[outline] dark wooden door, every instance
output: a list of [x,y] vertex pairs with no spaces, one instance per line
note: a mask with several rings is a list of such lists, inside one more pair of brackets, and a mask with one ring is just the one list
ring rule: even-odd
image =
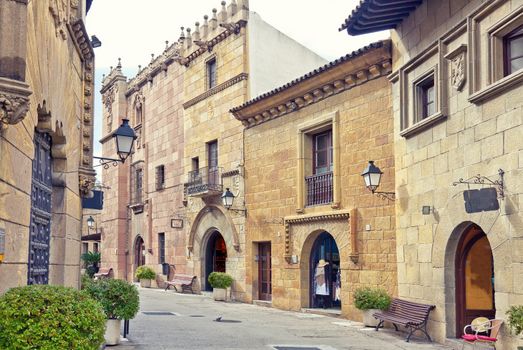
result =
[[259,300],[272,300],[272,282],[271,243],[269,242],[265,242],[263,243],[259,243],[258,248],[259,252],[258,263],[258,269],[259,295]]
[[462,237],[458,246],[456,265],[456,334],[459,338],[463,333],[463,329],[465,325],[470,324],[472,320],[478,317],[485,317],[489,319],[495,318],[494,289],[494,275],[492,251],[487,237],[483,231],[477,226],[472,226]]
[[31,213],[30,222],[29,252],[28,263],[28,284],[48,284],[50,243],[52,182],[51,181],[52,164],[51,153],[51,137],[47,134],[35,132],[34,144],[35,150],[35,155],[32,165]]

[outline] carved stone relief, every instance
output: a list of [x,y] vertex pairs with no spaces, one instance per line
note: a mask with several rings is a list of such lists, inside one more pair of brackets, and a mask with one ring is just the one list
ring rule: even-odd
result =
[[450,80],[452,85],[456,90],[461,91],[466,81],[466,45],[461,45],[455,50],[446,55],[445,58],[450,61]]
[[104,106],[106,110],[107,124],[111,124],[112,122],[112,106],[115,100],[116,89],[114,85],[102,96]]
[[61,37],[64,41],[67,37],[66,35],[67,31],[66,25],[68,9],[69,5],[67,0],[50,0],[49,9],[53,18],[55,26],[56,31],[56,35]]
[[23,96],[19,96],[2,92],[0,92],[0,121],[4,124],[16,124],[20,122],[25,116],[29,109],[29,99]]

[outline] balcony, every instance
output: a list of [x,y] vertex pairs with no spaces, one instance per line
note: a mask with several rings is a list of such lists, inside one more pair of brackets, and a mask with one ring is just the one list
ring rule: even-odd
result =
[[204,167],[197,170],[194,170],[188,173],[188,181],[186,185],[187,196],[200,197],[204,197],[216,195],[222,195],[223,189],[221,178],[221,168],[217,167]]
[[316,175],[308,176],[305,179],[307,195],[306,196],[306,206],[312,206],[317,205],[328,204],[332,202],[333,198],[333,173],[331,172]]

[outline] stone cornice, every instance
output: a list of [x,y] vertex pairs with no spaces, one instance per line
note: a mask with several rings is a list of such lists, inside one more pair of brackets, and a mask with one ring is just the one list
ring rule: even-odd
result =
[[285,115],[307,106],[321,101],[327,98],[346,91],[372,80],[388,75],[391,70],[391,60],[389,59],[372,65],[365,69],[350,73],[338,79],[323,84],[319,84],[312,89],[302,92],[298,86],[294,88],[297,92],[284,100],[278,99],[278,96],[267,98],[270,100],[262,110],[256,110],[256,114],[247,113],[233,112],[237,119],[241,121],[244,126],[248,128],[261,124],[265,122]]
[[213,88],[208,90],[205,92],[188,101],[183,104],[183,108],[186,109],[198,103],[215,94],[224,90],[229,87],[234,85],[239,82],[243,80],[247,80],[249,74],[245,73],[241,73],[236,76]]
[[305,215],[295,216],[289,216],[284,218],[284,222],[286,226],[293,224],[297,224],[313,222],[319,221],[338,220],[347,220],[351,214],[347,211],[337,211],[330,213],[317,213]]
[[74,44],[83,60],[88,61],[92,60],[94,57],[94,51],[93,49],[83,21],[80,19],[75,22],[72,25],[68,24],[67,27],[71,34]]

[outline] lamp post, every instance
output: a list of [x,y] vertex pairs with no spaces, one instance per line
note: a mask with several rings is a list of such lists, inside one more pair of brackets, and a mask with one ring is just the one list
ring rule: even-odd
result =
[[229,188],[226,188],[221,197],[223,206],[228,210],[231,210],[240,213],[246,213],[246,209],[242,209],[232,208],[233,203],[236,196],[231,192]]
[[125,161],[133,151],[134,142],[137,137],[132,127],[130,127],[128,119],[122,119],[122,124],[113,132],[112,137],[115,141],[116,147],[116,152],[119,158],[118,159],[102,157],[93,156],[94,159],[98,159],[100,161],[100,165],[107,169],[111,163],[115,166],[119,163],[125,163]]
[[[88,232],[90,232],[90,230],[94,228],[95,221],[93,217],[92,216],[88,216],[90,217],[87,220]],[[95,234],[96,232],[96,227],[95,229]]]
[[376,191],[380,184],[381,178],[383,173],[375,164],[374,166],[374,161],[370,160],[361,175],[364,179],[365,185],[372,193],[377,195],[383,199],[387,199],[393,201],[395,200],[395,192],[384,192]]

